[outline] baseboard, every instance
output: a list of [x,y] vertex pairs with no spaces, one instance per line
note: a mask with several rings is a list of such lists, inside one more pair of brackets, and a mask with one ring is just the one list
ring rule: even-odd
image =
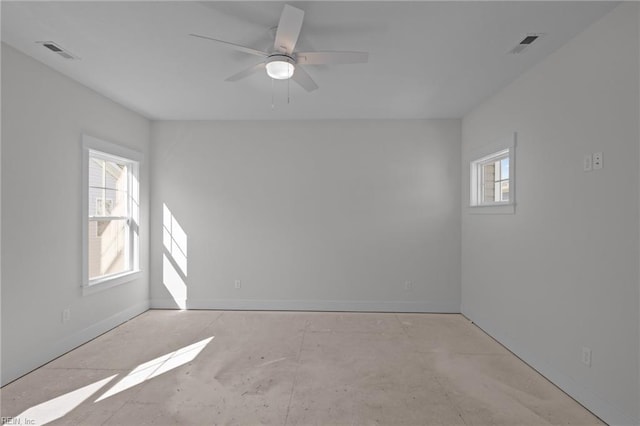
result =
[[[246,300],[240,299],[200,299],[196,300],[186,300],[187,309],[237,310],[272,310],[295,311],[336,311],[359,312],[399,312],[442,313],[460,313],[460,304],[452,302],[428,302],[406,301],[347,301],[325,300],[256,300],[250,299]],[[151,308],[164,309],[179,309],[177,302],[172,299],[151,299]]]
[[640,424],[640,419],[635,420],[624,412],[613,403],[579,384],[573,379],[546,361],[534,355],[530,349],[523,343],[506,335],[497,324],[485,318],[470,314],[463,308],[462,313],[484,331],[491,336],[574,399],[610,425],[631,426]]
[[104,333],[149,309],[149,301],[143,301],[117,313],[99,322],[89,326],[68,336],[42,348],[42,350],[25,352],[20,364],[21,365],[9,366],[2,365],[1,387],[6,384],[42,366],[56,358]]

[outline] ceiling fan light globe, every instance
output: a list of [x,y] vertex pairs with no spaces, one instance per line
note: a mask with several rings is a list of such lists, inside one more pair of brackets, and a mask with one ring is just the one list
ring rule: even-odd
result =
[[295,68],[293,64],[287,61],[276,60],[266,63],[266,71],[269,76],[274,79],[283,80],[291,78],[293,75]]

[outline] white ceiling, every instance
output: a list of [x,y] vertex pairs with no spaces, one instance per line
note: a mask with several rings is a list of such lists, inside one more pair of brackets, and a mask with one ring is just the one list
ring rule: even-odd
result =
[[[260,73],[234,83],[224,82],[225,78],[259,61],[257,57],[230,50],[213,42],[189,37],[188,33],[198,33],[261,49],[273,44],[270,31],[277,23],[285,2],[15,2],[2,1],[2,41],[150,119],[304,119],[349,118],[458,118],[559,47],[615,6],[614,2],[327,2],[287,2],[306,11],[297,50],[357,50],[370,52],[369,64],[321,66],[306,66],[307,70],[321,88],[309,94],[292,82],[290,86],[291,103],[287,104],[287,82],[276,82],[274,88],[266,74]],[[34,42],[53,40],[82,60],[65,60]],[[522,55],[507,53],[528,33],[546,33]],[[273,93],[276,108],[271,107]]]

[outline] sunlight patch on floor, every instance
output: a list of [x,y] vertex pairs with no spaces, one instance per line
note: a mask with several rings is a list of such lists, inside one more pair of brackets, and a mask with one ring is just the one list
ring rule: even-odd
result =
[[148,362],[141,364],[94,402],[98,402],[103,400],[120,392],[124,391],[153,378],[183,365],[195,359],[204,348],[214,337],[211,337],[162,356]]
[[105,385],[117,376],[117,374],[76,390],[39,404],[28,409],[14,418],[17,421],[22,422],[13,424],[43,425],[62,417],[74,409]]

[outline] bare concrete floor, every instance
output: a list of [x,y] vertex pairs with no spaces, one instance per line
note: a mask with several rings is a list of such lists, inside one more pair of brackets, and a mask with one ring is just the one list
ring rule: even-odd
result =
[[154,311],[145,313],[1,389],[1,416],[12,416],[54,424],[93,425],[136,425],[151,424],[202,425],[225,424],[270,424],[505,425],[588,425],[603,424],[593,415],[460,315],[198,311]]

